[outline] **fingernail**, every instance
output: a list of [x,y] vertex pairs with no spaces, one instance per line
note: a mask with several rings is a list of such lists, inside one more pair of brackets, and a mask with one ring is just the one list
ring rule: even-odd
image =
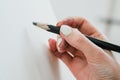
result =
[[62,38],[59,37],[57,41],[57,46],[61,46],[60,45],[62,41]]
[[60,31],[64,34],[62,35],[69,36],[70,35],[72,31],[70,27],[66,25],[62,25],[60,29]]
[[62,41],[62,38],[59,37],[57,41],[57,48],[59,52],[61,52],[60,49],[60,47],[59,47]]

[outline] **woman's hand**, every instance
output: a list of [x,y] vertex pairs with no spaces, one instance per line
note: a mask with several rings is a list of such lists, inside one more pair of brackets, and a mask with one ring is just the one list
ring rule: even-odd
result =
[[63,61],[71,71],[77,80],[120,80],[120,67],[118,63],[115,60],[111,52],[106,50],[104,50],[97,46],[85,37],[84,35],[87,35],[98,39],[105,40],[105,38],[101,32],[100,32],[92,25],[86,20],[84,18],[78,17],[70,17],[72,18],[68,18],[59,22],[58,22],[57,26],[61,26],[60,31],[60,35],[58,38],[57,42],[53,39],[49,39],[49,42],[50,48],[53,54]]

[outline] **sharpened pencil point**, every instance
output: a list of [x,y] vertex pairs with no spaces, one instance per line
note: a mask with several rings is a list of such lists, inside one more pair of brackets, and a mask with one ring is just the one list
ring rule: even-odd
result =
[[37,23],[35,22],[33,22],[33,25],[37,25]]
[[41,23],[33,22],[33,26],[34,25],[41,28],[46,30],[50,30],[49,26],[46,24]]

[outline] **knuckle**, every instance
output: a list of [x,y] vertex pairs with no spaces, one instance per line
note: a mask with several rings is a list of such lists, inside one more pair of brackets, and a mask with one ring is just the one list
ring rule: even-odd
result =
[[79,36],[76,40],[77,43],[84,43],[85,40],[84,39],[82,36]]
[[83,17],[77,17],[77,20],[84,21],[82,22],[87,22],[87,19]]
[[75,32],[74,32],[70,35],[70,39],[68,40],[71,40],[71,44],[75,46],[73,47],[78,47],[79,45],[80,44],[85,42],[85,40],[84,36],[79,33]]

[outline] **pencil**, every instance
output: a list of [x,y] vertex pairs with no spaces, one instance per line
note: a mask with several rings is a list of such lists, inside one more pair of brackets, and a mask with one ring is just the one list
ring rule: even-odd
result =
[[[120,52],[120,46],[107,42],[101,40],[88,36],[85,35],[88,39],[98,46],[104,49],[108,50],[117,51],[115,52]],[[39,27],[45,30],[56,34],[60,34],[60,27],[59,27],[52,25],[45,24],[34,22],[33,23],[34,25]]]

